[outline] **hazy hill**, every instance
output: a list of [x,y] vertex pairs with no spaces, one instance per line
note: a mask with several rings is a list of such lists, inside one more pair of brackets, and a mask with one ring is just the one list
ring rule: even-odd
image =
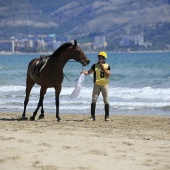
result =
[[125,35],[140,34],[140,33],[144,34],[145,40],[154,44],[154,48],[157,49],[161,48],[166,49],[170,43],[170,0],[143,0],[139,1],[135,0],[104,0],[106,1],[98,0],[73,0],[75,1],[67,0],[62,1],[52,0],[35,0],[0,0],[0,39],[8,38],[11,36],[16,36],[19,34],[46,34],[55,33],[60,36],[70,36],[73,38],[90,40],[97,35],[105,35],[108,41],[114,46],[118,46],[120,41],[121,37]]

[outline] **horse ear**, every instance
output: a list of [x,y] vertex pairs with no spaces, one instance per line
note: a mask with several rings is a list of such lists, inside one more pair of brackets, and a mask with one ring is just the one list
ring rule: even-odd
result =
[[77,40],[74,40],[74,47],[78,46],[77,45]]

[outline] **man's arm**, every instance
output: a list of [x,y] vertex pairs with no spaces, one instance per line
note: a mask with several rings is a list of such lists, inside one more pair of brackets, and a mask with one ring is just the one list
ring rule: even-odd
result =
[[89,69],[91,70],[81,72],[85,75],[88,75],[93,72],[93,69]]

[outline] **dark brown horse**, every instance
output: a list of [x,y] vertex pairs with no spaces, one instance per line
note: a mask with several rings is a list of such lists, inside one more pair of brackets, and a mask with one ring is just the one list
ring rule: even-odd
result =
[[62,45],[51,55],[42,59],[42,57],[34,59],[29,63],[27,71],[26,88],[26,95],[24,103],[24,110],[22,116],[23,120],[25,118],[26,108],[28,103],[31,90],[35,83],[39,84],[41,86],[40,91],[40,96],[38,104],[36,109],[33,113],[33,116],[30,117],[30,120],[35,120],[35,116],[36,116],[39,109],[41,106],[41,113],[39,117],[39,119],[45,118],[44,117],[44,113],[43,104],[44,96],[46,93],[47,88],[52,88],[52,86],[55,90],[56,110],[56,117],[59,122],[61,119],[59,115],[59,96],[62,88],[63,74],[63,69],[68,60],[73,59],[80,63],[84,66],[88,65],[90,61],[89,60],[78,45],[76,40],[74,40],[74,44],[70,43],[66,43]]

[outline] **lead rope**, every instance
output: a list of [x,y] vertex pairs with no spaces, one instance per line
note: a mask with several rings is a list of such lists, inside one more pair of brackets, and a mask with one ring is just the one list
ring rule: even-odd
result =
[[[66,75],[63,73],[64,77],[70,82],[74,82],[78,80],[80,78],[76,78],[78,79],[71,81],[73,80],[68,79]],[[82,66],[82,73],[83,71],[83,64]],[[77,62],[75,61],[70,61],[73,62]]]

